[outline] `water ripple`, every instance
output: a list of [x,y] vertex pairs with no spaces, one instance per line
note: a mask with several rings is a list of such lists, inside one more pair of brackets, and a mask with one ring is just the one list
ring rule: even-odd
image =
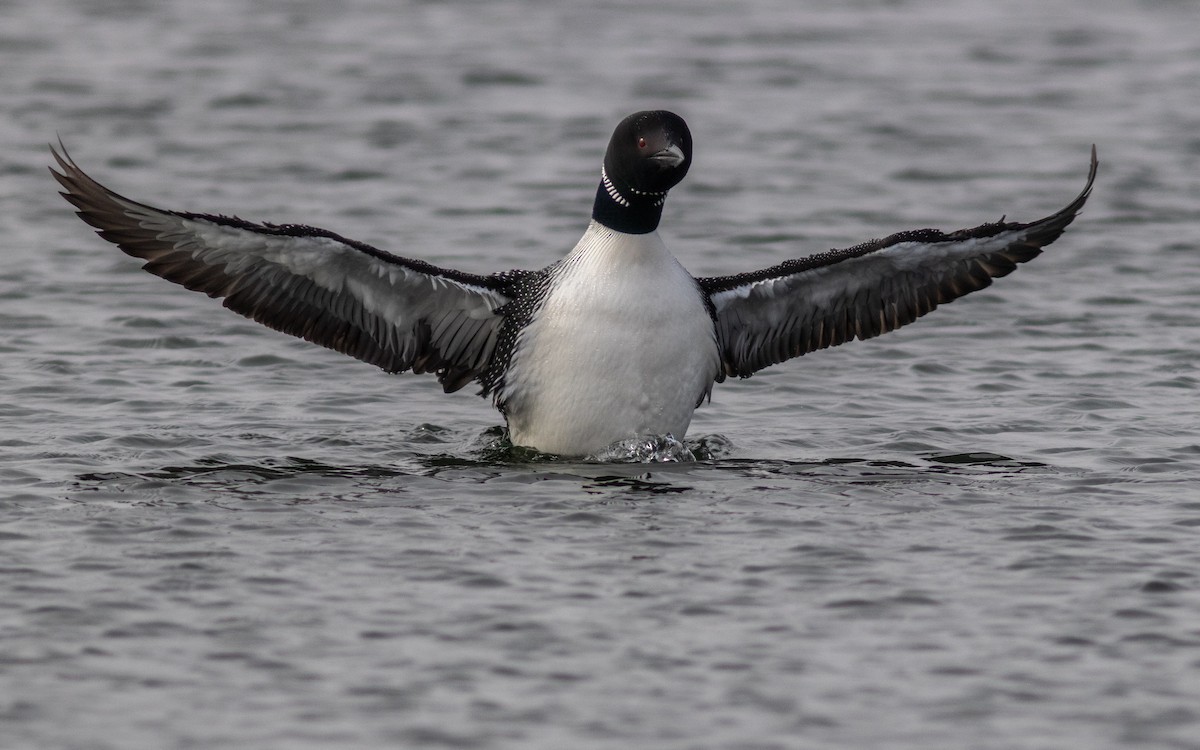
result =
[[[590,3],[355,4],[335,12],[313,0],[278,5],[122,1],[6,4],[3,50],[5,265],[0,271],[1,346],[0,719],[12,747],[1029,747],[1193,747],[1200,725],[1196,702],[1200,610],[1196,334],[1197,60],[1192,7],[1184,2],[1078,7],[1066,2],[837,4],[666,2],[608,10]],[[46,143],[60,132],[81,162],[129,195],[181,209],[323,225],[395,252],[481,273],[553,263],[577,237],[592,199],[598,155],[614,119],[638,107],[679,109],[697,135],[697,164],[669,201],[663,236],[697,275],[733,273],[908,228],[1030,219],[1057,208],[1077,183],[1090,142],[1099,144],[1102,175],[1087,210],[1062,238],[1022,271],[893,335],[813,354],[716,389],[685,438],[645,437],[580,462],[513,448],[489,404],[466,391],[445,396],[431,379],[389,376],[265,330],[147,276],[74,219],[46,174]]]

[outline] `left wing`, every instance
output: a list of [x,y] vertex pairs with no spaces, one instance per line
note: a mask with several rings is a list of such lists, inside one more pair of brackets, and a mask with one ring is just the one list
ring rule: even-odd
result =
[[391,372],[434,372],[447,392],[457,390],[473,380],[484,382],[505,320],[501,309],[510,299],[512,286],[526,271],[481,276],[437,267],[419,260],[400,257],[320,228],[290,224],[259,224],[232,217],[165,210],[132,200],[101,185],[81,170],[66,153],[51,149],[61,172],[50,169],[81,218],[126,253],[144,261],[144,269],[167,280],[222,300],[225,307],[267,326],[357,358]]
[[867,339],[898,328],[952,300],[990,285],[993,278],[1001,277],[1040,254],[1042,248],[1057,239],[1082,208],[1092,189],[1098,166],[1094,145],[1086,186],[1075,200],[1054,215],[1028,224],[998,222],[948,233],[932,229],[903,232],[846,249],[831,251],[740,275],[697,279],[715,308],[717,334],[726,374],[746,377],[772,364],[855,339]]

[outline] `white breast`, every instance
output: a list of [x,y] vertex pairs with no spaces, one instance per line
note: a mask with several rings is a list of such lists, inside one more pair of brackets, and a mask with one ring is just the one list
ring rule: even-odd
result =
[[720,366],[714,327],[695,281],[665,248],[656,232],[636,236],[616,232],[593,222],[573,251],[558,268],[552,288],[533,321],[520,333],[499,399],[504,402],[512,443],[552,453],[578,455],[593,453],[619,440],[645,434],[668,434],[682,439],[698,401],[711,388]]

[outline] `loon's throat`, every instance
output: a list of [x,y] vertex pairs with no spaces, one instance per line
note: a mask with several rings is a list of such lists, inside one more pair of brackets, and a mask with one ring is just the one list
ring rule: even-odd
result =
[[668,191],[657,192],[637,190],[631,187],[620,188],[609,175],[606,168],[602,167],[602,178],[598,188],[592,218],[610,229],[631,234],[644,234],[654,231],[658,226]]

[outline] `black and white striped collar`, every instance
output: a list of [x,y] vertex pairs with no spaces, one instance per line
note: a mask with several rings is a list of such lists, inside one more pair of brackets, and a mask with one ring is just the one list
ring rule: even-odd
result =
[[602,166],[601,182],[597,192],[592,218],[610,229],[631,234],[644,234],[654,231],[658,226],[668,191],[656,192],[642,191],[627,186],[623,192],[609,176],[606,168]]

